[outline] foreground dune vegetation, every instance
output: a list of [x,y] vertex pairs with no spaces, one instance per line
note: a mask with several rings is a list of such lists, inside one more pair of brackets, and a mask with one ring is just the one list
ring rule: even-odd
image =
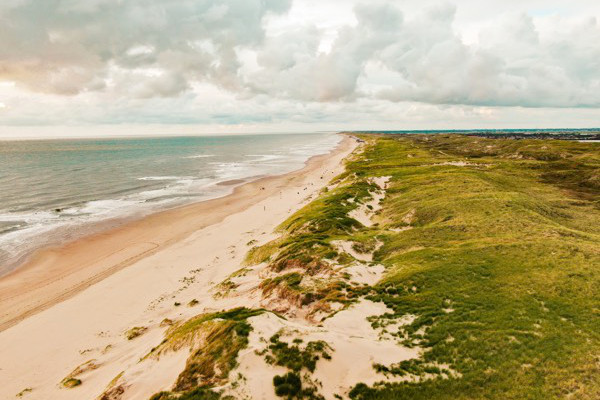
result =
[[[342,310],[363,301],[385,304],[387,312],[379,315],[365,315],[374,330],[396,346],[419,350],[419,356],[387,364],[374,363],[371,367],[380,379],[373,383],[354,382],[345,393],[336,393],[334,397],[357,399],[598,399],[600,390],[600,144],[570,141],[494,139],[460,135],[364,135],[358,135],[365,144],[347,161],[346,172],[335,178],[320,196],[280,225],[279,238],[249,251],[246,267],[261,265],[265,272],[255,288],[261,295],[261,310],[241,309],[201,316],[169,327],[165,341],[152,352],[158,355],[170,347],[191,344],[192,353],[172,392],[159,393],[153,399],[213,399],[236,396],[222,390],[226,381],[235,381],[237,353],[248,344],[253,319],[269,314],[284,321],[296,319],[320,327]],[[304,341],[287,331],[265,338],[264,350],[256,352],[267,364],[287,368],[286,374],[271,376],[274,394],[283,398],[323,398],[315,372],[337,354],[336,343],[323,340]],[[235,295],[237,275],[224,283],[230,295]]]

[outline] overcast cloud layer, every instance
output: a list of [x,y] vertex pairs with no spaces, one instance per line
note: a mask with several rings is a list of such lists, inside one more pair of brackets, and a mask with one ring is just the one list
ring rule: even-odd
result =
[[277,0],[85,0],[8,0],[0,3],[0,126],[34,125],[131,124],[193,125],[293,129],[303,126],[341,129],[353,124],[362,129],[375,121],[390,129],[439,127],[445,120],[450,128],[473,126],[512,126],[554,126],[568,124],[597,127],[600,103],[600,41],[599,8],[596,1],[485,1],[466,0],[450,2],[417,1]]

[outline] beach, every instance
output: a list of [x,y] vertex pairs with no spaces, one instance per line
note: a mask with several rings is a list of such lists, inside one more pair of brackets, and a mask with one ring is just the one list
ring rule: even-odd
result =
[[[156,213],[103,232],[39,252],[27,264],[1,279],[4,328],[0,333],[0,398],[123,400],[207,400],[304,398],[321,399],[456,398],[466,393],[475,398],[507,393],[515,399],[544,392],[550,399],[569,388],[576,398],[597,399],[597,363],[589,357],[598,346],[595,311],[599,237],[597,200],[599,191],[541,174],[534,161],[557,173],[568,159],[580,183],[586,182],[585,171],[598,170],[597,144],[552,140],[521,140],[453,135],[394,135],[348,133],[331,153],[313,157],[299,170],[246,183],[222,181],[226,185],[240,185],[228,196]],[[541,375],[559,377],[542,388],[534,381]],[[481,376],[495,379],[481,386]],[[574,388],[568,382],[582,382]]]
[[[159,325],[164,318],[181,318],[214,308],[235,306],[235,299],[214,300],[214,285],[239,269],[249,247],[272,240],[276,226],[316,196],[332,178],[343,171],[343,159],[358,145],[354,139],[346,137],[331,154],[312,157],[302,169],[285,175],[266,177],[236,187],[231,195],[153,214],[139,220],[59,246],[40,250],[24,265],[0,280],[0,363],[0,396],[9,398],[26,389],[28,398],[95,398],[118,373],[134,363],[161,340],[164,331]],[[126,398],[147,398],[156,391],[167,388],[178,372],[174,367],[170,372],[156,375],[147,385],[138,385]],[[73,391],[64,390],[59,384],[75,367],[92,359],[101,365],[89,369],[85,384]],[[143,337],[133,341],[123,340],[124,332],[135,326],[149,327]],[[193,299],[198,302],[196,307],[174,307],[174,303],[187,304]],[[180,354],[172,363],[186,362]]]
[[[222,220],[228,215],[242,211],[255,203],[272,196],[277,195],[290,179],[298,179],[297,176],[321,169],[324,163],[324,156],[311,157],[306,167],[289,175],[265,177],[234,188],[230,195],[158,212],[122,225],[118,224],[116,229],[101,229],[96,233],[56,246],[47,247],[36,252],[21,266],[13,273],[0,277],[0,331],[26,317],[57,303],[126,266],[167,246],[187,236],[191,233]],[[241,184],[245,180],[237,179],[219,182],[214,186],[225,187]],[[110,226],[111,220],[103,224]],[[299,196],[307,193],[303,191]]]

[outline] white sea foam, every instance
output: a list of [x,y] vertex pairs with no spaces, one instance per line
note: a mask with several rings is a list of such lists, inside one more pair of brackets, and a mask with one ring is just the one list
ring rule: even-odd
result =
[[214,173],[219,180],[238,179],[246,178],[255,175],[252,168],[251,164],[244,162],[212,162],[214,163],[209,163],[215,167]]
[[108,199],[104,200],[100,200],[92,201],[88,202],[78,210],[80,215],[83,214],[92,215],[98,217],[109,215],[114,215],[119,213],[119,211],[139,204],[139,201],[124,199]]
[[[39,215],[34,223],[31,218],[26,225],[20,229],[16,230],[10,231],[0,236],[0,249],[12,258],[16,259],[26,254],[37,246],[40,242],[34,239],[46,236],[51,232],[61,227],[74,223],[74,219],[60,219],[48,216],[50,218],[46,219]],[[0,270],[0,274],[7,271]]]
[[205,158],[209,158],[217,156],[213,154],[201,154],[199,155],[187,156],[183,158],[190,159]]
[[144,177],[137,178],[138,180],[147,181],[154,181],[171,180],[192,179],[194,179],[194,177],[170,176],[148,176]]
[[61,216],[57,213],[48,211],[35,211],[33,212],[10,212],[0,213],[0,222],[11,222],[22,221],[28,224],[33,224],[50,220],[58,219]]
[[246,157],[252,157],[256,159],[252,160],[251,161],[251,162],[256,163],[262,163],[260,162],[268,163],[273,161],[282,160],[289,158],[284,155],[278,154],[266,154],[262,155],[258,154],[257,155],[251,154],[250,155],[246,155]]

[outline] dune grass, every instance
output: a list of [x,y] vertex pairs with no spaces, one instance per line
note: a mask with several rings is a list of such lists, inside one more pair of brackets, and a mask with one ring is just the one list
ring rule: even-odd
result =
[[219,399],[220,394],[208,390],[227,381],[229,373],[237,364],[237,356],[240,350],[247,346],[249,334],[252,330],[252,326],[245,320],[253,316],[259,315],[265,311],[240,307],[234,309],[212,313],[201,314],[183,323],[174,325],[169,329],[163,342],[151,351],[150,355],[158,356],[166,351],[178,350],[185,346],[191,346],[191,354],[186,363],[186,367],[179,375],[172,392],[161,392],[154,395],[152,400],[185,399],[193,400],[200,399]]
[[61,382],[64,387],[68,388],[72,388],[78,386],[82,384],[82,382],[80,379],[74,378],[66,378]]
[[[262,282],[263,296],[288,296],[301,308],[313,302],[350,303],[362,298],[385,303],[392,312],[370,319],[373,326],[397,337],[399,345],[423,348],[422,357],[387,365],[373,364],[384,382],[370,386],[358,382],[348,394],[351,399],[600,399],[600,145],[573,141],[490,139],[459,135],[360,135],[365,142],[364,151],[351,157],[344,172],[317,198],[279,226],[281,237],[249,251],[246,261],[249,265],[266,263],[271,275]],[[238,350],[246,346],[249,327],[245,319],[262,311],[242,309],[202,315],[171,327],[164,342],[155,352],[201,342],[194,350],[172,393],[158,393],[156,399],[212,399],[219,395],[205,389],[223,383],[234,365]],[[317,386],[307,386],[316,356],[325,358],[328,349],[322,343],[308,353],[299,343],[286,344],[274,336],[266,349],[272,363],[288,367],[289,374],[273,377],[275,394],[288,398],[320,398]],[[358,261],[335,245],[335,241],[350,241],[357,252],[373,252],[373,262],[386,266],[385,276],[374,286],[354,284],[332,270]],[[390,177],[381,206],[367,228],[348,214],[372,199],[376,177]],[[404,381],[387,384],[384,376],[395,376]],[[408,324],[393,323],[412,315]]]
[[327,343],[321,340],[317,341],[311,341],[302,346],[302,340],[297,339],[291,344],[280,340],[281,333],[277,333],[270,338],[270,343],[267,348],[268,352],[266,359],[271,364],[285,367],[297,373],[305,369],[310,372],[314,372],[317,361],[321,358],[328,360],[331,359],[331,348]]
[[88,372],[96,369],[100,366],[94,358],[83,363],[78,366],[69,374],[61,381],[61,385],[66,388],[72,389],[83,384],[82,380],[79,376]]
[[404,329],[410,341],[426,349],[422,362],[448,365],[460,374],[461,378],[424,380],[373,388],[359,387],[351,394],[358,399],[383,399],[566,398],[591,399],[600,398],[600,210],[600,146],[567,141],[483,139],[456,135],[443,136],[366,137],[370,144],[364,157],[372,161],[351,164],[348,169],[359,176],[393,176],[381,213],[382,228],[402,225],[401,217],[414,210],[412,229],[397,233],[379,233],[385,244],[376,252],[376,259],[388,268],[386,276],[374,289],[368,298],[384,302],[395,311],[385,318],[396,318],[407,314],[418,315],[415,321]]
[[147,327],[137,327],[137,326],[132,328],[125,332],[125,335],[128,340],[132,340],[142,335],[147,331]]
[[227,397],[222,397],[219,393],[203,388],[198,388],[183,394],[179,396],[169,392],[161,392],[154,395],[149,400],[233,400],[233,398]]
[[[467,399],[496,398],[509,399],[600,398],[600,184],[600,145],[570,141],[489,139],[456,135],[361,135],[366,142],[364,153],[351,159],[335,186],[281,224],[282,237],[253,251],[276,272],[299,267],[309,275],[324,267],[328,260],[342,265],[350,262],[347,255],[336,250],[332,240],[348,240],[367,247],[376,239],[384,244],[374,252],[374,261],[387,267],[385,276],[376,286],[356,288],[342,281],[337,286],[346,301],[362,296],[387,304],[394,312],[371,321],[377,327],[406,315],[416,315],[415,320],[395,333],[402,344],[424,348],[424,356],[418,360],[375,368],[407,378],[406,382],[371,386],[357,385],[350,395],[356,399]],[[370,227],[365,227],[347,214],[370,198],[371,177],[391,176],[382,205]],[[292,289],[300,284],[292,279]]]
[[287,374],[274,376],[273,381],[274,391],[277,396],[289,399],[324,400],[323,396],[319,395],[317,385],[311,379],[310,374],[315,370],[317,362],[321,358],[327,360],[331,359],[330,353],[333,349],[323,340],[313,341],[303,344],[301,338],[296,338],[290,343],[281,340],[282,331],[273,335],[269,340],[269,344],[265,351],[265,360],[270,364],[281,366],[288,369]]

